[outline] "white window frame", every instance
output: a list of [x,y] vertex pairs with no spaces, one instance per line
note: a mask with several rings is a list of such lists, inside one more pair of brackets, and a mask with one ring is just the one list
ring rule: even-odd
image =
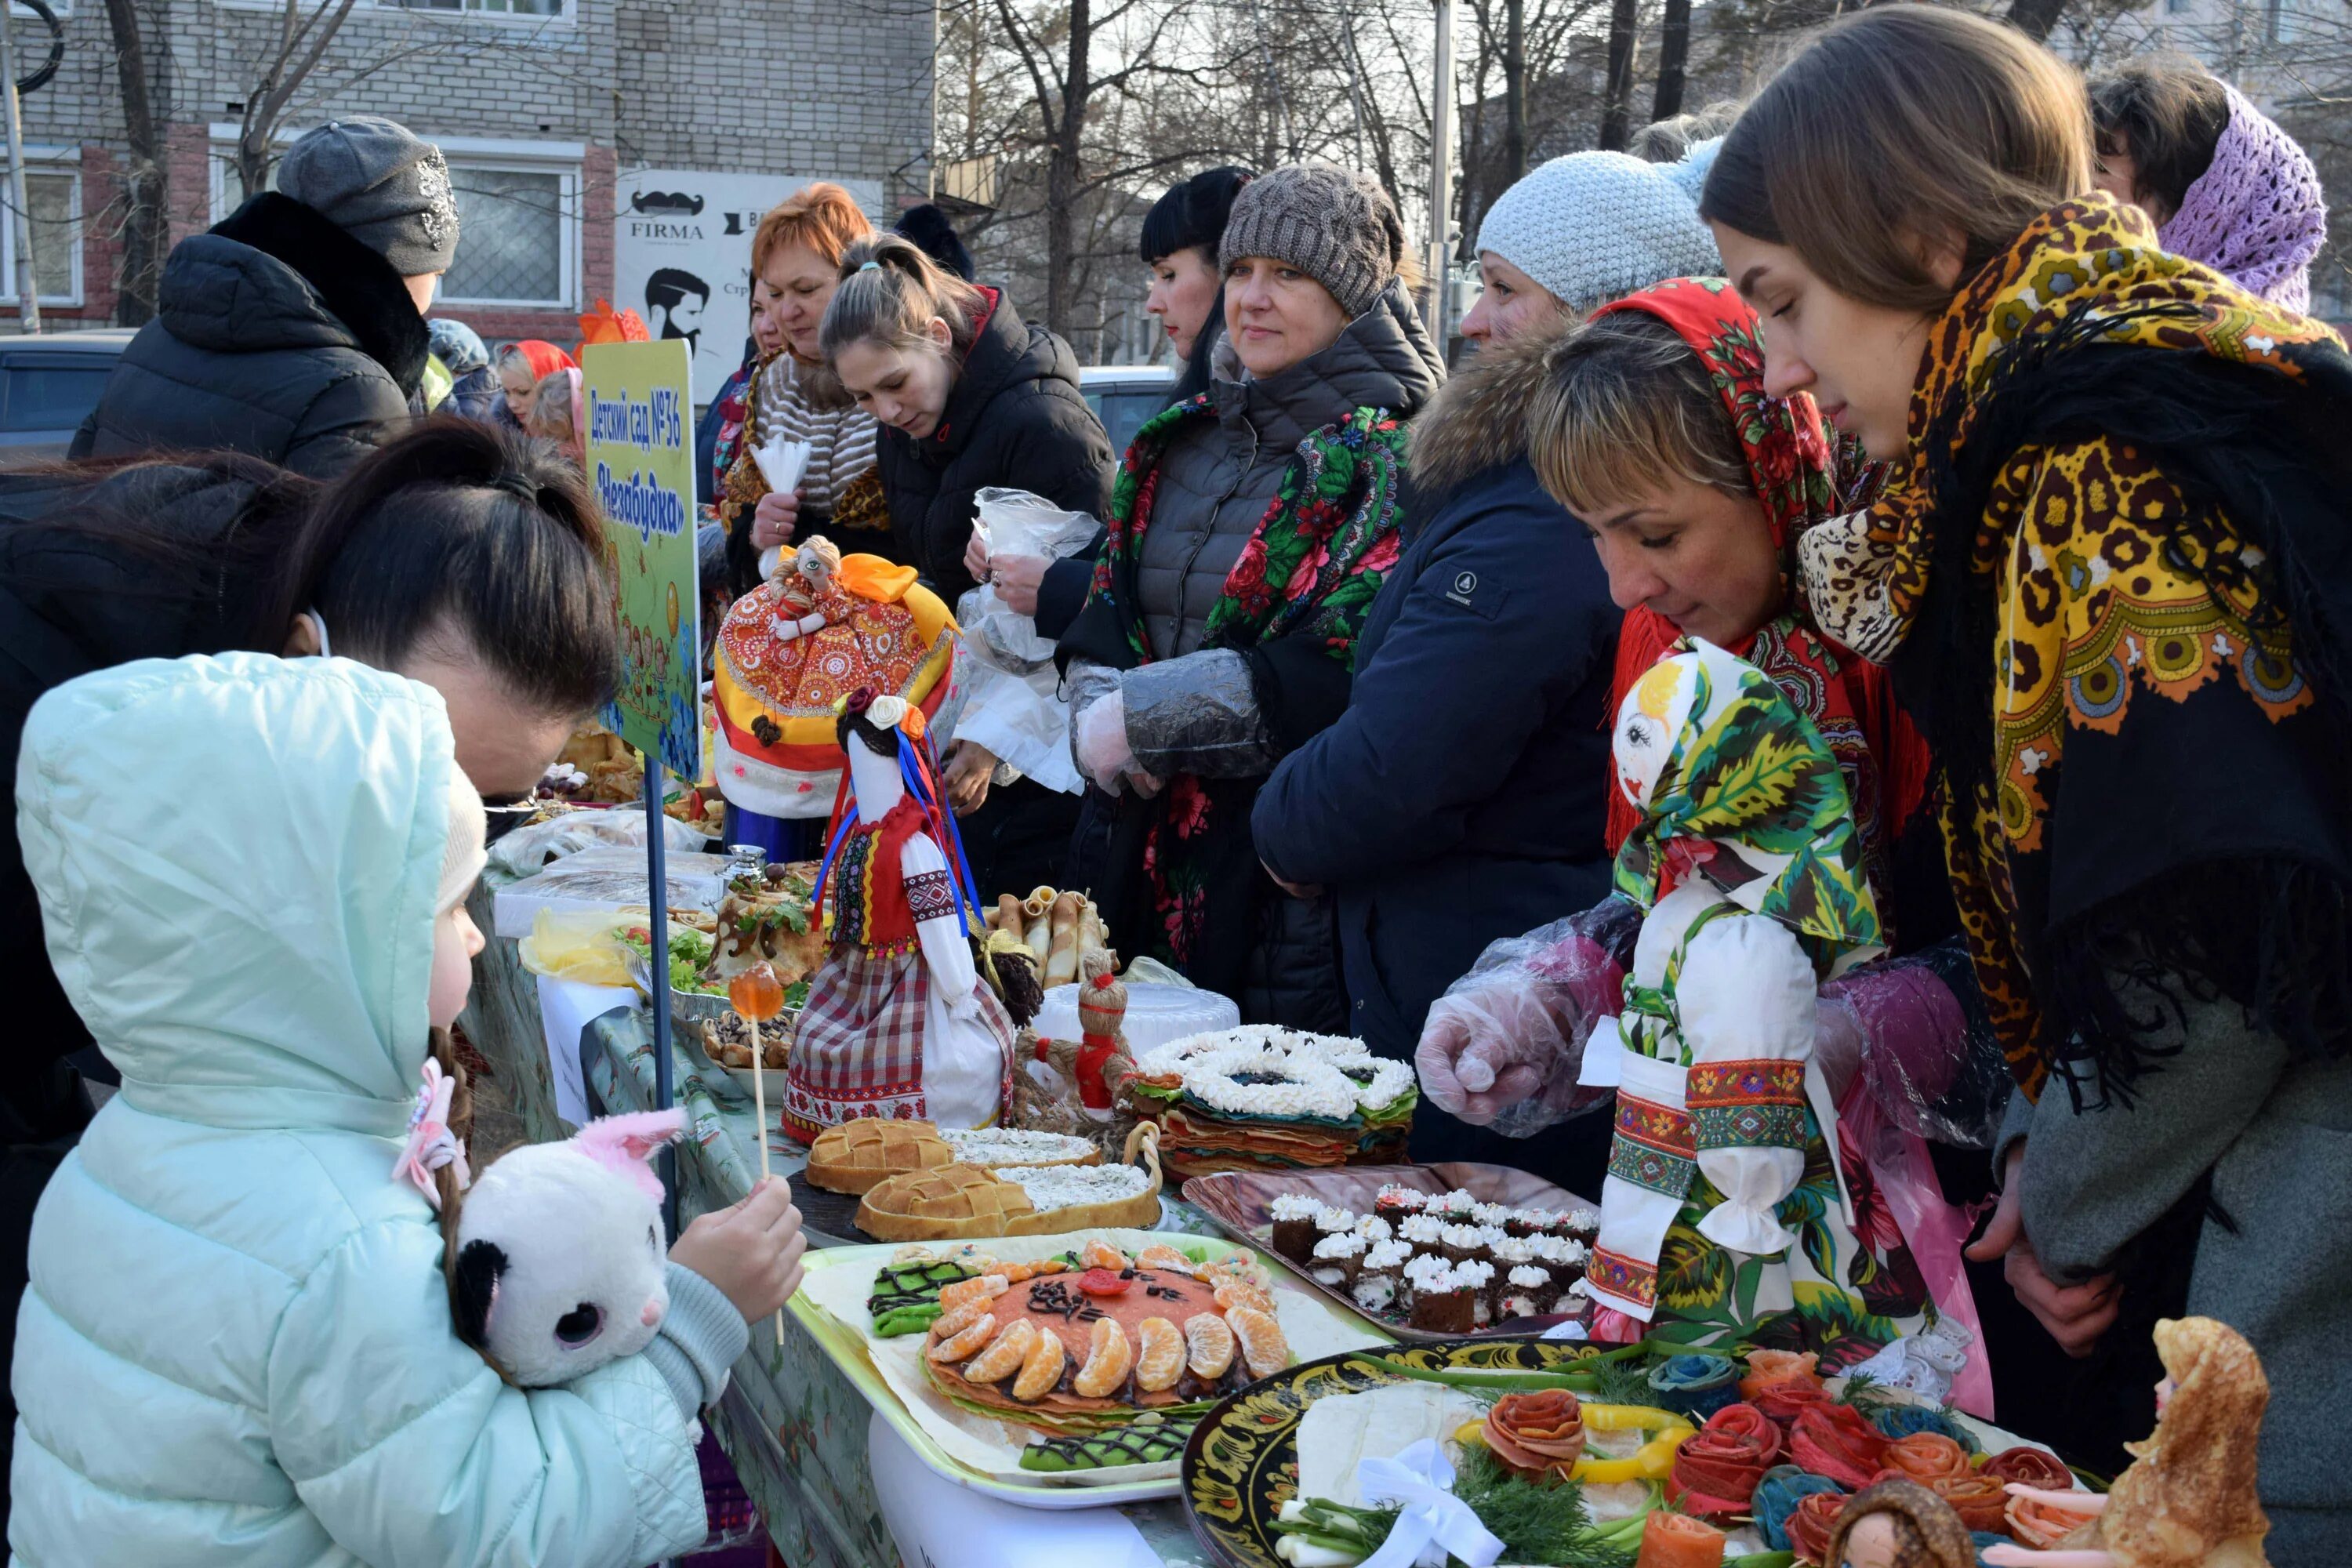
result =
[[[559,272],[564,297],[551,300],[511,300],[436,294],[435,303],[470,309],[580,309],[584,143],[581,142],[434,135],[419,132],[441,148],[455,174],[458,169],[556,174],[560,178]],[[210,123],[208,154],[209,205],[214,224],[226,217],[224,163],[233,163],[241,128],[236,122],[217,121]],[[312,127],[282,128],[275,140],[281,150]]]
[[[563,0],[566,9],[561,16],[535,15],[473,9],[474,0],[467,0],[467,8],[456,10],[395,4],[389,0],[358,0],[353,12],[436,18],[444,22],[480,21],[501,26],[575,26],[583,0]],[[283,12],[283,0],[212,0],[215,7],[227,10]],[[305,8],[313,10],[335,0],[300,0]],[[62,0],[50,0],[61,18],[68,14],[68,5]]]
[[[63,294],[42,294],[37,297],[40,306],[65,309],[80,308],[86,301],[84,266],[83,202],[84,195],[80,148],[73,146],[26,143],[25,153],[26,176],[68,174],[71,183],[66,227],[72,237],[70,250],[70,291]],[[5,290],[5,301],[11,304],[17,299],[16,271],[16,225],[19,220],[11,200],[0,200],[0,290]]]
[[504,142],[488,139],[444,138],[438,141],[450,165],[454,184],[460,171],[553,174],[559,178],[558,267],[561,298],[535,300],[488,299],[456,295],[442,289],[434,303],[469,308],[578,310],[581,289],[583,149],[576,143]]

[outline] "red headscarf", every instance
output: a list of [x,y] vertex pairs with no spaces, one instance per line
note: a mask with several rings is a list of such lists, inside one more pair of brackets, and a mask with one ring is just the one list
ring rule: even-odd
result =
[[[1790,585],[1790,608],[1747,640],[1727,649],[1769,673],[1823,735],[1850,783],[1873,881],[1885,905],[1885,854],[1924,797],[1929,763],[1924,742],[1895,703],[1888,673],[1819,633],[1797,594],[1796,538],[1842,509],[1831,440],[1809,394],[1776,400],[1765,394],[1759,322],[1754,310],[1723,280],[1682,279],[1634,293],[1595,312],[1641,311],[1672,325],[1709,370],[1740,442],[1751,480]],[[1636,606],[1622,618],[1609,721],[1639,678],[1682,640],[1671,621],[1646,606]],[[1639,823],[1634,809],[1620,791],[1611,790],[1606,842],[1612,855]]]
[[530,339],[519,341],[512,344],[513,350],[521,353],[530,366],[534,383],[559,370],[579,368],[572,354],[544,340]]

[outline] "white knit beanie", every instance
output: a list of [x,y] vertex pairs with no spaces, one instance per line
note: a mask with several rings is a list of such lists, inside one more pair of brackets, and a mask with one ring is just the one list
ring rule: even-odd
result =
[[1480,227],[1476,247],[1507,261],[1580,315],[1633,292],[1680,276],[1719,276],[1723,265],[1712,233],[1697,214],[1699,194],[1722,142],[1719,138],[1696,145],[1679,163],[1654,164],[1618,152],[1583,152],[1555,158],[1531,172],[1496,198]]
[[436,913],[443,913],[465,900],[487,863],[487,814],[478,793],[462,769],[452,761],[448,789],[449,815],[445,856],[437,885]]

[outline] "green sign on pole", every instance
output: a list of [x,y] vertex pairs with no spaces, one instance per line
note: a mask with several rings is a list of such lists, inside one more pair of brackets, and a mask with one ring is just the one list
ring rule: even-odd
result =
[[581,353],[588,473],[604,518],[607,549],[618,585],[621,656],[621,680],[604,723],[662,768],[688,781],[700,777],[698,583],[689,342],[677,340],[591,345]]

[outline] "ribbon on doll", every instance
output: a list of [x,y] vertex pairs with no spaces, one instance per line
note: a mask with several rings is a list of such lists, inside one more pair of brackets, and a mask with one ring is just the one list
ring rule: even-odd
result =
[[1450,1556],[1471,1568],[1488,1568],[1503,1555],[1506,1542],[1487,1531],[1469,1506],[1452,1492],[1455,1473],[1434,1438],[1419,1439],[1391,1458],[1368,1458],[1360,1461],[1357,1472],[1358,1492],[1368,1506],[1400,1505],[1403,1511],[1383,1543],[1359,1568],[1414,1568],[1418,1564],[1444,1564]]
[[429,1057],[423,1068],[423,1081],[412,1110],[405,1142],[392,1172],[393,1181],[409,1180],[437,1211],[442,1202],[434,1175],[442,1169],[455,1166],[457,1186],[462,1190],[471,1184],[464,1143],[447,1125],[456,1082]]

